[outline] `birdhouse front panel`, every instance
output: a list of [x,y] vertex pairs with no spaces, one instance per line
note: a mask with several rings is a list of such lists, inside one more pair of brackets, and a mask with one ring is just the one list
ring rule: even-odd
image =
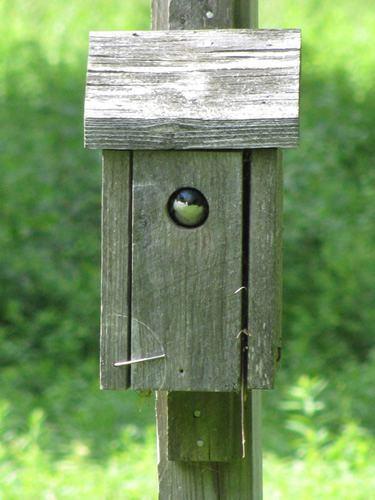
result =
[[[236,294],[242,283],[242,154],[238,152],[134,152],[133,173],[131,339],[131,359],[149,359],[145,362],[134,364],[131,369],[131,387],[138,389],[165,389],[177,391],[236,391],[239,387],[241,354],[241,294]],[[208,210],[206,219],[199,225],[199,209]],[[204,198],[206,205],[195,197],[199,194]],[[165,355],[164,359],[150,359],[158,355]],[[170,202],[171,195],[177,203]]]

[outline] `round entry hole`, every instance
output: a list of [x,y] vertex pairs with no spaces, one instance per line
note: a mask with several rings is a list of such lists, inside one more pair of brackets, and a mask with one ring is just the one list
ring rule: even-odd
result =
[[170,197],[167,204],[168,212],[173,221],[179,226],[191,229],[201,226],[207,219],[209,212],[209,208],[207,200],[201,192],[194,188],[187,187],[185,188],[181,188],[174,192]]

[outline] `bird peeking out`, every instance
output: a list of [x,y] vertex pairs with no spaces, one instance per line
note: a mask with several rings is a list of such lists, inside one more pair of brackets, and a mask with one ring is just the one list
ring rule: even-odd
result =
[[193,188],[182,188],[172,194],[168,203],[168,210],[171,217],[178,225],[189,228],[194,228],[203,224],[206,220],[208,216],[208,202],[201,192]]

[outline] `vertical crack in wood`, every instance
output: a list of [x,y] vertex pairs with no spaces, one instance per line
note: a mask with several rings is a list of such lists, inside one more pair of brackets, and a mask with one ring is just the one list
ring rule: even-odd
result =
[[242,231],[242,284],[243,288],[241,307],[242,324],[241,326],[243,334],[241,336],[241,427],[242,449],[242,457],[245,458],[246,450],[245,419],[245,405],[247,388],[248,366],[248,336],[252,333],[248,331],[249,318],[248,314],[249,280],[249,259],[250,243],[249,239],[250,233],[250,178],[251,160],[250,151],[246,150],[243,154],[243,191],[242,196],[243,205],[242,222],[243,226]]
[[217,500],[219,500],[223,497],[222,496],[220,492],[221,489],[220,484],[220,468],[219,463],[216,463],[215,468],[215,474],[217,493]]
[[[128,300],[128,346],[127,359],[131,361],[131,356],[132,324],[132,265],[133,223],[133,152],[131,151],[129,155],[129,175],[128,208],[128,255]],[[131,384],[131,373],[132,369],[129,367],[129,384]]]

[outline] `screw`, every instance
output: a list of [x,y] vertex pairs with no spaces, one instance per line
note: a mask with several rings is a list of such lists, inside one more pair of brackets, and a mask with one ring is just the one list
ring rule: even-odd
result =
[[194,414],[194,417],[199,418],[201,416],[201,412],[199,410],[195,410],[193,414]]
[[198,440],[197,442],[197,446],[201,448],[204,446],[204,442],[202,440]]
[[206,14],[206,18],[208,19],[212,19],[214,16],[214,14],[210,11],[209,10]]

